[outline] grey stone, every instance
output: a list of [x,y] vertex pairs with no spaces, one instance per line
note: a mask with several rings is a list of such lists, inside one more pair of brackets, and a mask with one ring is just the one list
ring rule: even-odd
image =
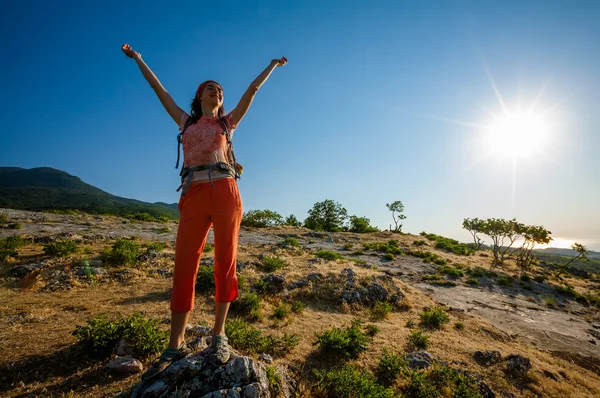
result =
[[507,364],[507,368],[508,372],[514,376],[525,376],[531,368],[531,364],[529,359],[521,355],[517,354],[512,354],[506,357]]
[[425,351],[420,351],[416,352],[412,352],[407,355],[408,366],[412,369],[422,369],[429,368],[432,364],[434,360],[433,356],[429,352]]
[[476,351],[473,355],[474,359],[480,364],[483,365],[488,366],[492,365],[501,361],[501,353],[498,351]]
[[240,398],[243,396],[239,394],[243,391],[240,387],[233,387],[235,388],[226,389],[222,389],[218,391],[214,391],[205,395],[199,398]]
[[35,264],[31,264],[16,266],[12,268],[8,271],[8,275],[13,277],[22,278],[32,273],[37,270],[41,269],[42,268],[44,264],[42,263],[39,263]]
[[282,292],[285,288],[285,284],[286,280],[284,275],[269,274],[261,279],[266,283],[267,287],[267,292],[272,293],[277,293]]
[[388,291],[380,284],[378,283],[371,283],[368,288],[368,294],[367,292],[368,297],[371,302],[382,301],[387,301],[387,299],[389,295]]
[[120,356],[125,356],[133,354],[135,348],[126,341],[127,340],[121,339],[118,344],[116,351],[116,354]]
[[273,362],[273,358],[271,355],[264,353],[263,353],[259,355],[258,359],[268,364],[270,364]]
[[297,281],[292,283],[288,285],[287,289],[290,290],[292,290],[304,287],[308,285],[308,282],[305,280],[299,280]]
[[117,373],[123,374],[136,373],[140,372],[144,369],[142,363],[138,360],[130,356],[122,356],[124,357],[119,357],[112,360],[106,365],[106,368]]
[[159,380],[154,383],[142,393],[141,397],[144,398],[157,398],[163,393],[167,391],[169,387],[164,381],[160,380]]
[[324,275],[320,273],[310,273],[306,278],[308,281],[313,282],[320,280],[324,278]]
[[211,335],[212,329],[211,327],[207,326],[200,325],[196,325],[189,330],[187,331],[196,334],[200,336],[207,336]]

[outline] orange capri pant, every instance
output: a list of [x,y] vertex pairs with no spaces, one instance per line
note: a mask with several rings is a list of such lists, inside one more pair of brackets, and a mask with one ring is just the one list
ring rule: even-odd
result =
[[212,224],[214,235],[214,276],[216,288],[215,298],[216,302],[231,302],[239,296],[236,269],[236,262],[238,239],[242,215],[242,204],[236,180],[231,177],[213,181],[214,188],[209,182],[203,183],[192,183],[185,196],[181,196],[178,205],[180,216],[176,242],[175,265],[170,307],[173,312],[188,312],[194,308],[195,283],[201,255],[203,251],[209,230]]

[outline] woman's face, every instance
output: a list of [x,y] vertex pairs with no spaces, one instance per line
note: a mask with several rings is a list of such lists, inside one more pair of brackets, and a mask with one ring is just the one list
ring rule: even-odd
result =
[[202,93],[201,100],[203,103],[211,105],[218,107],[222,106],[223,102],[223,90],[221,86],[213,82],[209,82],[205,88]]

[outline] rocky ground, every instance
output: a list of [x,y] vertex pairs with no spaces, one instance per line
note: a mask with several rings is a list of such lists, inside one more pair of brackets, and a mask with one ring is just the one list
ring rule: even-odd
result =
[[[376,348],[352,363],[362,368],[372,369],[383,346],[404,352],[410,329],[404,325],[410,320],[417,322],[423,307],[443,304],[454,322],[462,322],[466,326],[463,332],[448,325],[432,334],[432,347],[422,356],[458,366],[478,374],[483,383],[498,396],[593,396],[600,393],[600,319],[597,307],[556,293],[554,285],[567,281],[580,293],[598,293],[600,282],[592,275],[586,278],[569,276],[558,282],[547,268],[538,267],[532,272],[548,277],[544,282],[529,281],[527,289],[517,281],[506,286],[499,285],[496,278],[489,276],[478,277],[479,285],[468,285],[468,276],[427,281],[422,278],[437,274],[438,266],[409,255],[400,255],[391,260],[374,251],[352,254],[365,242],[384,242],[394,238],[406,250],[423,237],[385,232],[366,234],[314,232],[301,228],[275,227],[267,229],[241,228],[238,271],[250,280],[262,279],[275,290],[265,300],[267,309],[273,309],[281,300],[306,298],[307,310],[300,316],[282,323],[265,318],[255,324],[263,330],[298,334],[301,342],[293,352],[273,362],[295,388],[289,387],[288,395],[310,396],[310,386],[314,381],[311,369],[327,366],[314,353],[314,334],[327,327],[343,325],[357,318],[370,320],[368,309],[375,301],[390,300],[398,309],[377,324],[382,331],[374,340]],[[160,224],[130,221],[115,217],[50,214],[1,209],[9,220],[20,224],[20,230],[0,229],[0,238],[18,234],[30,239],[17,258],[8,259],[1,267],[2,284],[0,288],[0,348],[6,355],[0,362],[0,392],[9,396],[111,396],[120,391],[131,393],[139,381],[139,376],[116,376],[99,363],[85,363],[62,372],[49,369],[69,357],[74,338],[69,334],[75,324],[81,324],[97,313],[142,311],[155,318],[168,318],[168,301],[177,223]],[[165,242],[169,245],[165,251],[143,253],[137,267],[109,267],[101,261],[101,252],[119,237],[136,237],[139,242]],[[491,260],[484,251],[468,257],[436,250],[430,242],[423,249],[433,252],[453,265],[460,264],[463,269],[488,268]],[[43,255],[42,245],[57,239],[74,240],[82,249],[66,259]],[[231,368],[239,365],[256,379],[243,385],[262,384],[265,391],[263,372],[267,365],[257,357],[240,355]],[[260,270],[260,261],[263,254],[276,254],[287,262],[284,271],[270,275]],[[206,323],[213,317],[210,297],[197,296],[196,322]],[[506,377],[507,367],[532,367],[528,383],[517,382]],[[180,365],[186,369],[203,369],[204,349],[198,345],[197,356]],[[313,291],[329,280],[340,288],[329,293],[336,298],[331,302]],[[341,254],[345,259],[329,261],[314,256],[319,249]],[[301,248],[284,248],[279,245],[286,238],[295,238]],[[517,271],[509,262],[496,273],[511,275]],[[230,388],[240,396],[253,396],[232,382]],[[525,365],[509,355],[520,355],[532,363]],[[160,392],[139,396],[158,396],[168,390],[166,380]],[[211,264],[212,254],[206,254],[202,264]],[[140,367],[147,366],[151,358],[139,362]],[[186,381],[177,375],[179,386]]]

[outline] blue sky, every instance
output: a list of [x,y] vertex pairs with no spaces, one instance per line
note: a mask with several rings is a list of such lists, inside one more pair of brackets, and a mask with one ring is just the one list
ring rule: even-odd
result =
[[[368,217],[372,223],[386,229],[392,221],[384,203],[400,200],[405,204],[405,230],[416,234],[424,230],[468,241],[469,234],[461,229],[463,217],[514,217],[527,224],[543,225],[552,231],[559,247],[574,239],[600,251],[600,134],[600,52],[596,50],[600,35],[600,1],[321,1],[109,2],[20,1],[0,4],[2,109],[0,166],[52,167],[66,171],[110,193],[151,202],[177,202],[178,173],[175,169],[177,129],[133,62],[121,53],[120,45],[127,42],[139,51],[181,108],[188,109],[198,83],[210,78],[219,81],[225,89],[225,107],[231,111],[250,82],[275,58],[285,55],[290,64],[276,70],[258,94],[235,136],[236,156],[246,169],[240,184],[245,210],[268,209],[303,219],[314,203],[330,198],[340,203],[352,214]],[[488,152],[486,126],[503,114],[503,105],[510,112],[528,108],[547,125],[538,149],[517,159]]]

